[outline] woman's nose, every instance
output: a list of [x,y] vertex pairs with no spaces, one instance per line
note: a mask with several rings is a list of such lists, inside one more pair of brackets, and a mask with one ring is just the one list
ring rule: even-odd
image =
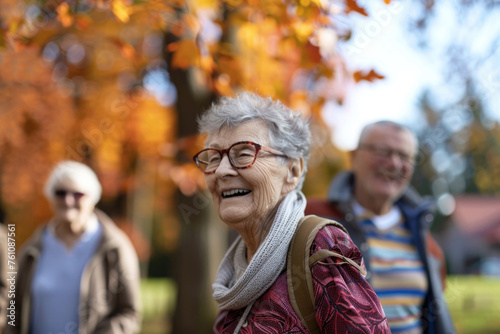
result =
[[227,155],[225,153],[222,158],[220,163],[216,170],[216,174],[219,176],[232,175],[237,174],[236,170],[235,169],[231,164],[229,159]]

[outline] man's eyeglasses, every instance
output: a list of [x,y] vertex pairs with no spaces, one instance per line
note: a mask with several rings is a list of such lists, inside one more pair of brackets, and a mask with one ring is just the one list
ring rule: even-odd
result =
[[63,199],[69,194],[73,196],[74,200],[77,201],[82,198],[85,194],[80,192],[76,192],[64,190],[62,189],[58,189],[54,191],[54,194],[56,198]]
[[393,155],[397,155],[400,160],[404,163],[408,165],[415,165],[415,157],[401,151],[392,149],[388,147],[384,146],[380,146],[369,144],[360,144],[357,149],[365,149],[370,151],[376,156],[380,158],[388,159],[392,157]]
[[257,156],[260,151],[264,151],[276,155],[276,156],[287,157],[285,154],[273,149],[264,147],[259,144],[252,142],[237,142],[226,149],[218,150],[220,149],[208,148],[203,150],[196,154],[193,158],[200,170],[206,174],[213,174],[219,166],[223,158],[223,154],[227,154],[231,166],[237,169],[243,169],[251,167],[257,159]]

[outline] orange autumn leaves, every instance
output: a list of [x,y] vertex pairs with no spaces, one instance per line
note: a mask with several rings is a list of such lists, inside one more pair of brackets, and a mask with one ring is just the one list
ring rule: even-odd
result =
[[[75,111],[72,102],[64,88],[58,87],[52,84],[51,71],[38,56],[39,51],[35,49],[26,49],[21,56],[13,52],[2,52],[0,67],[0,151],[1,174],[0,178],[2,206],[13,223],[26,221],[26,226],[37,226],[33,223],[44,221],[48,216],[48,211],[46,203],[40,199],[47,171],[57,161],[64,155],[64,143],[75,121]],[[23,241],[32,232],[32,228],[17,228],[19,242]]]
[[[178,151],[189,152],[201,145],[198,139],[177,138],[177,115],[183,110],[175,110],[174,100],[161,101],[143,85],[145,75],[156,70],[168,71],[164,53],[171,52],[171,67],[188,71],[191,85],[174,89],[196,89],[196,85],[202,85],[218,95],[230,95],[242,90],[249,90],[277,98],[308,115],[320,118],[324,102],[330,97],[320,83],[339,79],[347,70],[341,55],[335,50],[338,37],[335,25],[337,15],[364,14],[364,9],[354,0],[331,2],[320,0],[301,0],[285,2],[280,0],[230,0],[160,1],[94,0],[79,2],[49,0],[36,2],[0,0],[0,138],[1,198],[8,216],[27,225],[26,235],[49,215],[46,203],[40,195],[44,180],[54,163],[61,159],[70,158],[86,162],[102,176],[105,201],[112,201],[121,196],[133,196],[139,178],[134,173],[141,163],[148,165],[157,177],[155,207],[161,217],[166,215],[175,188],[189,196],[203,186],[203,177],[189,161],[177,161]],[[370,72],[366,73],[349,73],[356,81],[381,79],[380,75]],[[178,40],[166,44],[164,36],[173,34]],[[168,87],[160,82],[157,86],[165,93]],[[322,36],[327,36],[327,43],[322,43]],[[332,5],[341,5],[338,12]],[[335,99],[342,100],[340,93]]]
[[373,69],[368,72],[360,71],[355,71],[353,75],[355,82],[359,82],[364,80],[367,81],[372,82],[377,80],[384,79],[384,76],[379,74],[374,70]]
[[[334,50],[337,38],[334,27],[336,16],[331,14],[337,4],[324,1],[298,1],[291,3],[276,1],[257,2],[253,1],[223,2],[205,0],[192,2],[189,14],[182,14],[183,18],[173,26],[172,33],[179,37],[179,41],[174,42],[166,46],[167,50],[173,53],[173,66],[184,69],[195,67],[201,69],[205,77],[204,82],[219,94],[226,95],[242,89],[257,91],[288,102],[293,91],[294,75],[301,70],[312,71],[313,81],[322,78],[333,78],[338,68],[331,67],[331,63],[340,64],[337,60],[332,61],[324,58],[327,53],[332,57],[342,59],[335,51],[326,52],[323,48]],[[221,11],[221,3],[229,5],[231,10],[225,13],[225,20],[214,19],[222,37],[214,42],[210,41],[203,32],[198,13],[209,11],[219,18]],[[347,0],[343,5],[341,12],[367,15],[366,11],[354,0]],[[355,81],[365,80],[372,81],[383,77],[372,71],[365,75],[361,72],[350,73]],[[330,30],[330,44],[320,43],[319,34],[325,30]]]
[[[103,26],[102,19],[114,18],[117,23],[127,26],[131,21],[140,20],[145,24],[145,28],[172,33],[180,39],[164,47],[173,54],[172,66],[184,69],[197,67],[205,74],[204,83],[220,94],[233,94],[235,89],[255,90],[286,101],[292,92],[288,86],[291,82],[290,74],[302,68],[312,70],[319,74],[316,79],[322,76],[329,78],[333,77],[335,71],[323,57],[326,51],[321,49],[327,47],[334,51],[335,45],[335,15],[354,13],[367,15],[366,10],[355,0],[348,0],[336,2],[303,0],[287,3],[280,1],[227,1],[201,0],[186,2],[181,0],[136,2],[122,0],[88,1],[88,8],[93,10],[78,11],[78,6],[70,2],[50,1],[42,2],[42,12],[53,10],[61,27],[72,31],[79,30],[82,34],[95,32],[92,26]],[[107,37],[121,50],[123,56],[140,63],[134,65],[138,68],[145,66],[138,45],[130,42],[129,36],[124,34]],[[207,12],[212,12],[212,24],[220,30],[220,35],[211,41],[205,32],[207,28],[199,14]],[[323,30],[330,30],[332,44],[328,46],[318,44],[318,33]],[[361,72],[357,72],[352,74],[356,81],[382,78],[376,75],[363,76]],[[59,34],[65,31],[51,25],[52,34]],[[37,37],[31,39],[40,43],[46,43],[49,36],[44,39]],[[39,35],[50,34],[50,31],[41,27]],[[335,57],[341,57],[333,51],[328,52]],[[106,12],[112,15],[106,18]]]
[[[0,58],[0,148],[1,194],[2,206],[10,222],[19,223],[19,245],[32,233],[36,226],[46,221],[52,215],[41,192],[47,175],[55,163],[63,159],[72,159],[85,162],[97,171],[103,186],[103,201],[111,201],[128,193],[133,194],[136,185],[134,171],[136,160],[159,160],[162,145],[175,141],[176,127],[175,110],[159,104],[152,95],[142,88],[129,89],[142,69],[146,67],[153,58],[161,60],[161,52],[152,56],[145,53],[152,51],[139,47],[150,31],[144,28],[146,18],[123,24],[106,18],[103,12],[76,13],[64,2],[55,9],[58,20],[34,25],[39,31],[21,39],[22,33],[18,23],[10,28]],[[171,192],[161,190],[162,194],[156,200],[168,202],[175,189],[168,180],[164,180],[160,188],[171,187]],[[13,19],[9,22],[22,22]]]

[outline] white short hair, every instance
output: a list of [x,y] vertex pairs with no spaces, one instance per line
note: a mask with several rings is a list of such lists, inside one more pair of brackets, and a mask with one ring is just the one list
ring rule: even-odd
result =
[[44,192],[47,199],[53,199],[54,195],[55,187],[58,182],[70,182],[76,185],[79,191],[81,191],[87,195],[93,200],[94,204],[97,204],[101,198],[102,188],[97,176],[93,170],[85,164],[70,160],[66,160],[57,164],[51,173],[45,185]]
[[[242,125],[246,122],[256,120],[262,120],[267,123],[269,130],[270,147],[276,149],[292,159],[303,158],[303,172],[296,189],[300,190],[304,182],[307,171],[307,165],[310,153],[310,149],[311,135],[309,127],[309,120],[301,116],[301,114],[292,110],[280,102],[274,100],[269,97],[263,97],[257,94],[249,92],[244,92],[234,97],[222,97],[208,110],[198,118],[199,130],[202,134],[212,134],[220,132],[225,127],[232,129]],[[278,160],[284,163],[285,160]]]

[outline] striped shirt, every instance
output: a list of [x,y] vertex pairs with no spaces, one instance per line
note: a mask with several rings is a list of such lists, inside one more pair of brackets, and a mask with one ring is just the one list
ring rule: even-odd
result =
[[404,219],[398,208],[394,207],[391,212],[383,216],[376,216],[371,219],[360,219],[366,235],[370,260],[370,268],[372,277],[371,284],[380,300],[389,323],[392,333],[416,334],[422,332],[421,325],[421,310],[428,287],[425,271],[417,250],[412,241],[411,233],[404,223]]

